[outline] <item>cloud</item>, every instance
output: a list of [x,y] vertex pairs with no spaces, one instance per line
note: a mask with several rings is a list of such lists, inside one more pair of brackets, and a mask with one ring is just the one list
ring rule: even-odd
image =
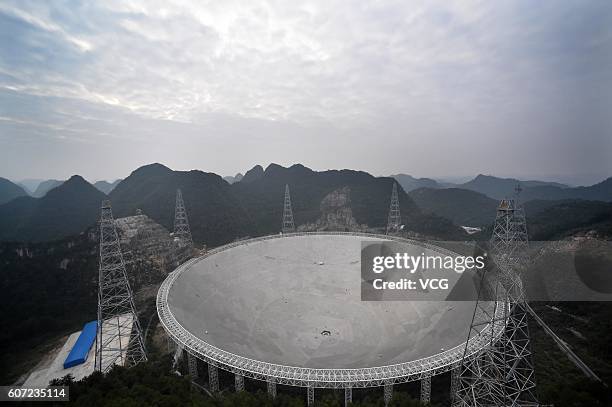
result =
[[[416,150],[430,156],[442,146],[450,149],[443,157],[444,165],[434,168],[422,157],[411,160],[414,171],[429,175],[452,173],[461,165],[463,171],[509,171],[524,166],[526,172],[557,172],[563,168],[553,160],[536,166],[525,142],[552,147],[560,145],[557,155],[565,157],[578,146],[576,130],[588,127],[596,152],[610,147],[605,140],[611,128],[607,113],[612,92],[612,9],[608,2],[498,2],[460,1],[409,2],[313,1],[301,5],[277,1],[222,2],[133,0],[96,2],[4,2],[0,7],[0,31],[5,39],[0,54],[0,87],[9,102],[18,95],[28,95],[33,106],[21,105],[13,119],[24,121],[19,115],[43,114],[32,121],[71,130],[78,121],[80,132],[92,128],[88,139],[97,143],[108,133],[131,139],[130,133],[162,135],[158,129],[161,120],[189,126],[195,132],[221,117],[225,126],[242,135],[242,124],[251,120],[275,123],[279,132],[298,129],[319,129],[340,140],[350,137],[347,156],[364,157],[361,151],[378,147],[382,157],[374,157],[365,169],[383,172],[413,171],[401,166],[402,156],[397,149]],[[525,159],[489,159],[501,142],[512,154],[527,154]],[[133,132],[115,121],[120,119],[147,127]],[[589,162],[593,171],[612,171],[609,164]],[[288,135],[301,151],[311,140]],[[359,165],[345,157],[341,163],[321,162],[321,166]],[[243,157],[238,164],[226,164],[228,174],[243,169],[233,167],[250,161]],[[469,163],[456,156],[457,151],[478,158]],[[397,160],[397,167],[388,168],[389,154]],[[199,143],[204,146],[209,135],[203,135]]]

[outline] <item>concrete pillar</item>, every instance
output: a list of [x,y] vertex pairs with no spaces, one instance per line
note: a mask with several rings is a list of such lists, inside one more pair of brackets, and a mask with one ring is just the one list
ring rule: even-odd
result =
[[269,378],[267,381],[267,389],[269,397],[273,398],[272,399],[276,398],[277,392],[276,387],[276,383],[274,378]]
[[308,386],[307,389],[307,406],[314,406],[315,396],[314,387]]
[[217,392],[219,391],[218,370],[217,366],[214,365],[209,362],[208,365],[209,387],[210,392]]
[[347,407],[352,401],[352,387],[348,386],[344,388],[344,403],[345,407]]
[[426,376],[421,379],[420,401],[423,403],[427,403],[430,402],[431,396],[431,376]]
[[237,373],[235,375],[235,391],[237,392],[244,391],[244,377],[241,375]]
[[188,372],[192,379],[196,379],[199,377],[197,363],[197,358],[192,354],[188,352],[187,351]]
[[386,407],[390,402],[393,396],[393,384],[389,383],[384,385],[384,403]]

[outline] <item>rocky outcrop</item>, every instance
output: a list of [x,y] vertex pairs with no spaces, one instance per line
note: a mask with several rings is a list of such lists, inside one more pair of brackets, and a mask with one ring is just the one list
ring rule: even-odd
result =
[[350,188],[346,186],[333,191],[324,197],[320,205],[321,217],[314,223],[307,224],[299,226],[297,231],[366,231],[369,227],[358,223],[353,216],[351,207]]

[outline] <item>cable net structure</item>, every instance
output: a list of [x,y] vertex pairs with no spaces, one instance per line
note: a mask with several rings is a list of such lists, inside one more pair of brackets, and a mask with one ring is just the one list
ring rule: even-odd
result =
[[104,201],[101,208],[100,229],[100,252],[98,298],[98,331],[96,339],[96,349],[95,370],[105,373],[115,365],[131,366],[147,360],[146,351],[141,328],[138,319],[122,253],[120,243],[113,216],[110,201]]
[[[484,284],[479,288],[479,298],[476,304],[468,339],[475,337],[485,338],[489,343],[479,356],[471,359],[465,358],[462,363],[456,393],[453,399],[453,407],[506,406],[538,406],[535,379],[527,320],[527,305],[521,278],[521,273],[527,263],[528,236],[524,212],[517,199],[502,199],[498,207],[492,237],[490,241],[490,255],[496,266],[492,295],[497,301],[487,301],[482,299]],[[497,336],[491,333],[496,327],[501,331],[501,335]]]
[[282,225],[282,233],[292,233],[296,231],[293,215],[290,194],[289,186],[287,183],[285,187],[284,204],[283,216]]
[[401,216],[400,211],[398,194],[397,187],[397,183],[394,181],[392,190],[390,208],[388,218],[388,222],[386,232],[387,234],[391,234],[399,232],[401,228]]

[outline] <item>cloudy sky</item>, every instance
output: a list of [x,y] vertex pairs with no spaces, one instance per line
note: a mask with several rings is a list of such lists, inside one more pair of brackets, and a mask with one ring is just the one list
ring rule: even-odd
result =
[[479,173],[589,181],[612,175],[612,2],[608,1],[488,1],[390,2],[329,1],[298,3],[289,1],[66,1],[30,1],[0,2],[0,176],[11,178],[64,178],[76,172],[91,180],[124,177],[139,165],[159,161],[175,169],[200,169],[226,175],[274,162],[284,165],[299,162],[316,169],[339,168],[363,169],[377,175],[402,172],[420,176],[467,176]]

